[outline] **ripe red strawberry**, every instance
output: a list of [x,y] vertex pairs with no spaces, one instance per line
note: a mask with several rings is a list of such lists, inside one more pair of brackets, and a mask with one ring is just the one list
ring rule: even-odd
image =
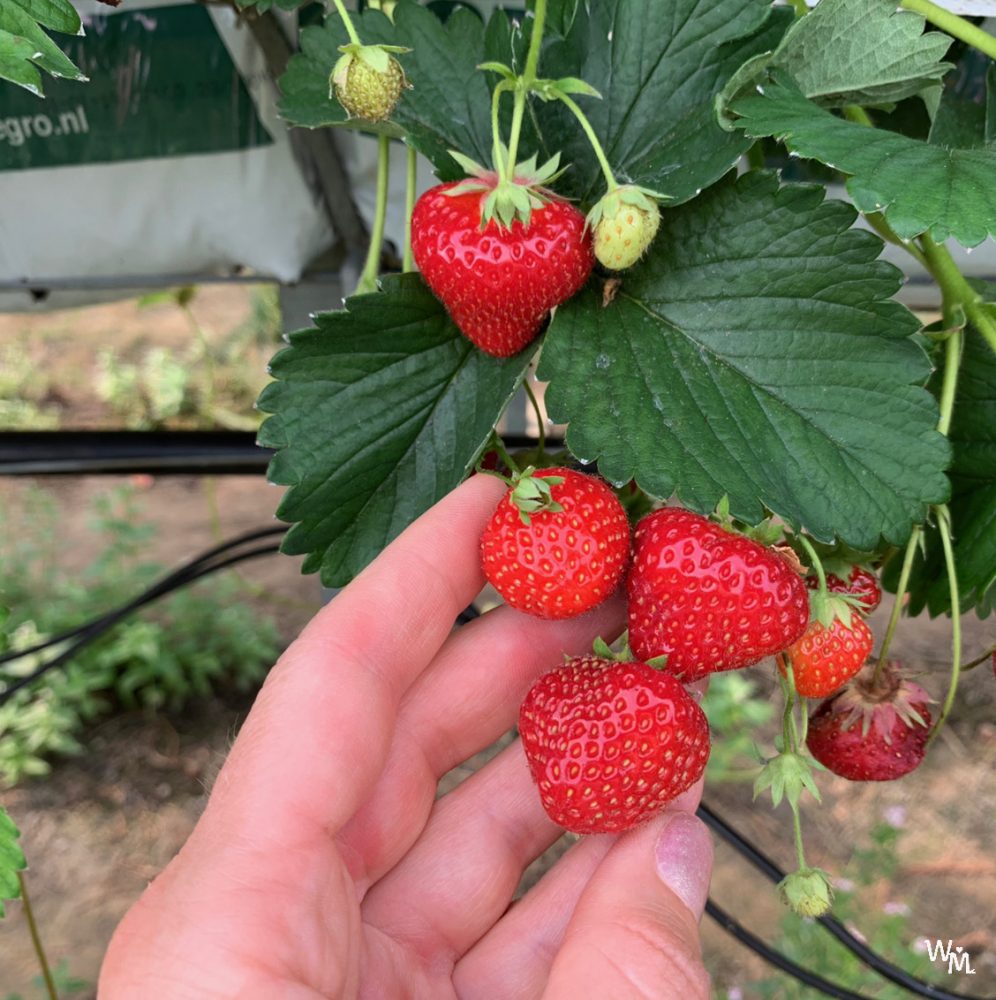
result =
[[625,572],[630,552],[630,532],[625,510],[605,481],[565,468],[553,468],[525,471],[499,503],[481,538],[481,557],[485,576],[511,606],[539,618],[558,619],[573,617],[594,608],[613,593]]
[[808,592],[803,579],[779,553],[743,536],[732,534],[705,518],[680,508],[662,508],[643,519],[637,527],[632,568],[628,578],[630,646],[641,660],[667,655],[667,670],[687,683],[714,672],[741,668],[783,650],[802,635],[809,621]]
[[809,721],[807,745],[814,758],[834,773],[853,781],[880,781],[896,779],[914,770],[923,760],[932,720],[928,706],[929,696],[920,686],[904,678],[894,663],[885,663],[877,681],[874,665],[868,665],[840,692],[820,705]]
[[532,775],[538,786],[544,808],[553,821],[576,833],[620,832],[648,820],[699,779],[708,760],[710,745],[708,724],[704,712],[673,676],[639,662],[618,662],[592,656],[576,658],[540,678],[527,695],[520,709],[519,730]]
[[[860,670],[870,656],[874,643],[873,634],[862,617],[856,613],[851,615],[850,625],[836,617],[828,628],[817,621],[811,622],[801,638],[785,650],[791,658],[796,691],[802,696],[810,698],[823,698],[835,692]],[[786,674],[784,664],[779,656],[779,669]]]
[[[881,586],[876,575],[863,567],[854,565],[846,581],[833,573],[826,574],[827,589],[829,593],[848,595],[857,598],[863,606],[860,610],[864,614],[869,614],[879,606],[882,596]],[[807,585],[812,589],[817,589],[819,584],[817,576],[813,575],[807,578]]]
[[576,294],[586,282],[594,264],[591,236],[585,229],[585,216],[568,203],[553,199],[533,209],[528,226],[516,218],[507,229],[493,219],[482,228],[481,220],[486,191],[476,190],[450,196],[445,193],[458,185],[445,183],[429,190],[417,201],[412,218],[412,246],[414,258],[428,285],[445,306],[464,335],[488,354],[500,357],[513,356],[535,339],[551,309]]

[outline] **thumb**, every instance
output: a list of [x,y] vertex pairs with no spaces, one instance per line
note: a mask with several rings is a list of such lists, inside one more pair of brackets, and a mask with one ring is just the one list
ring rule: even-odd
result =
[[653,822],[621,836],[597,868],[579,900],[550,973],[543,1000],[573,1000],[582,995],[604,1000],[663,1000],[677,996],[685,1000],[709,1000],[709,978],[702,964],[698,925],[707,897],[713,857],[712,843],[706,827],[690,813],[667,812]]

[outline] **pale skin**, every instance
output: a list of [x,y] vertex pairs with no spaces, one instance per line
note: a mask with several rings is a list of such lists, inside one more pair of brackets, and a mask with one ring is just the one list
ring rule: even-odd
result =
[[447,796],[436,801],[437,779],[510,729],[529,684],[569,653],[585,652],[596,635],[616,635],[625,615],[617,599],[580,619],[550,624],[501,607],[455,632],[452,622],[483,586],[477,541],[504,488],[495,478],[477,475],[426,513],[312,621],[271,672],[214,786],[203,816],[180,853],[131,908],[112,939],[100,977],[100,1000],[235,1000],[316,1000],[320,998],[459,1000],[707,999],[709,981],[701,965],[698,929],[713,857],[708,833],[692,815],[701,788],[691,789],[658,818],[627,834],[583,837],[519,902],[511,903],[523,869],[562,833],[544,814],[518,740]]

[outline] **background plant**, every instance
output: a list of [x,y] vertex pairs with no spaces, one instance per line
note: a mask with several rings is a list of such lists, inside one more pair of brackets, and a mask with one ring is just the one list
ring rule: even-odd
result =
[[[259,683],[281,646],[274,619],[246,604],[247,590],[237,578],[229,574],[178,592],[146,617],[128,619],[87,647],[61,669],[47,674],[44,681],[18,692],[0,708],[0,781],[10,786],[25,777],[48,773],[51,755],[80,752],[79,735],[86,724],[114,709],[179,710],[190,701],[226,688],[247,690]],[[54,547],[56,514],[50,500],[39,490],[28,501],[33,511],[29,526],[17,531],[6,531],[0,561],[0,593],[11,610],[7,626],[11,647],[22,649],[82,623],[135,596],[162,573],[162,567],[148,559],[147,550],[156,529],[141,519],[135,491],[124,487],[97,499],[93,529],[105,540],[98,556],[76,576],[57,570]],[[40,662],[30,655],[4,668],[3,674],[12,679],[30,673]]]
[[203,327],[195,312],[196,289],[190,286],[144,296],[138,303],[144,308],[173,305],[186,316],[192,337],[190,345],[180,350],[162,345],[147,348],[138,360],[124,358],[116,348],[103,348],[96,357],[95,391],[127,428],[154,429],[168,425],[189,428],[213,428],[219,426],[235,430],[256,430],[260,421],[252,406],[259,391],[259,374],[281,333],[277,288],[264,285],[252,290],[250,317],[222,336]]

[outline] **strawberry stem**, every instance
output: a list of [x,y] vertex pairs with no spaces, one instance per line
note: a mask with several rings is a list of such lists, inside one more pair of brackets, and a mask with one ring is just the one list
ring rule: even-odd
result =
[[928,269],[939,285],[944,296],[945,320],[951,322],[951,314],[957,306],[961,307],[972,326],[984,337],[992,349],[996,352],[996,320],[988,310],[980,294],[974,290],[961,273],[946,247],[935,242],[927,233],[918,238]]
[[26,883],[23,872],[17,872],[17,878],[19,883],[20,895],[23,910],[34,950],[37,958],[48,997],[52,1000],[58,1000],[56,986],[51,972],[28,893]]
[[951,535],[950,516],[946,505],[940,505],[937,509],[938,529],[943,547],[950,593],[952,625],[952,664],[948,691],[938,719],[926,743],[928,749],[943,727],[950,713],[957,690],[961,671],[961,654],[962,650],[960,613],[961,609],[960,595]]
[[879,653],[872,684],[876,684],[880,679],[900,617],[917,548],[922,531],[921,526],[917,525],[912,530],[905,552],[892,610]]
[[528,374],[522,384],[534,410],[537,422],[538,432],[538,446],[541,454],[545,454],[546,435],[544,426],[545,422],[543,414],[539,406],[538,401],[529,383]]
[[826,596],[828,592],[825,573],[822,563],[814,548],[805,535],[800,533],[795,536],[805,550],[810,560],[812,569],[815,569],[819,582],[819,592],[821,596]]
[[534,19],[530,39],[530,45],[523,74],[517,80],[515,86],[515,98],[508,153],[506,177],[511,177],[514,173],[524,111],[526,96],[537,78],[537,70],[545,23],[547,0],[536,0],[534,11]]
[[352,44],[358,45],[362,45],[360,38],[354,26],[349,14],[344,5],[343,0],[333,0]]
[[377,278],[379,274],[387,205],[390,153],[390,139],[382,134],[378,139],[378,157],[375,212],[372,232],[367,257],[355,293],[370,293],[377,291]]
[[599,163],[606,181],[608,192],[615,191],[619,186],[608,161],[603,148],[586,115],[573,99],[563,93],[557,93],[557,97],[575,116],[586,135]]
[[[505,92],[514,89],[514,84],[502,79],[496,86],[492,94],[492,159],[500,182],[505,182],[508,178],[506,162],[504,157],[500,133],[500,115],[499,117],[501,95]],[[514,163],[511,168],[514,170]]]
[[412,219],[417,189],[417,153],[415,149],[409,146],[406,150],[406,198],[404,242],[402,270],[406,273],[415,270],[411,236]]
[[[492,436],[492,447],[498,452],[499,456],[514,478],[521,471],[518,465],[511,456],[505,447],[502,439],[496,430]],[[511,485],[513,480],[501,476]]]
[[961,669],[962,673],[975,668],[991,660],[996,653],[996,645],[979,656],[967,663],[963,665]]

